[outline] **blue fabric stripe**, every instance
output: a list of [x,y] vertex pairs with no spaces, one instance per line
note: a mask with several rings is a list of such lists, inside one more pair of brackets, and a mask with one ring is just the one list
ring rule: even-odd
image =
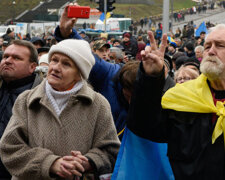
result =
[[127,128],[126,129],[123,138],[119,154],[118,155],[117,160],[111,180],[122,180],[126,179],[133,180],[141,179],[162,180],[174,180],[173,172],[172,171],[167,155],[166,156],[167,150],[167,144],[163,143],[156,143],[143,138],[138,137]]

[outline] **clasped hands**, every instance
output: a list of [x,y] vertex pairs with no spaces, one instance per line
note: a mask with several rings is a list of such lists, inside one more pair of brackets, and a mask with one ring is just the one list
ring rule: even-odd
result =
[[62,157],[56,160],[52,165],[50,169],[51,173],[55,174],[61,177],[69,180],[73,180],[74,176],[78,176],[81,177],[83,172],[91,170],[91,168],[90,164],[85,156],[82,155],[80,151],[71,151],[71,155]]

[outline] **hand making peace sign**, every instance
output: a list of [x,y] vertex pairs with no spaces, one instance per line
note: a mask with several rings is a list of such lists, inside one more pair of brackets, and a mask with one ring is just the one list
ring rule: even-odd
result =
[[162,40],[160,48],[158,48],[154,37],[153,32],[149,31],[148,34],[151,46],[146,46],[145,50],[141,51],[141,53],[143,64],[144,69],[146,74],[149,75],[153,75],[157,74],[162,71],[164,64],[164,57],[165,51],[167,44],[167,35],[165,34],[163,34]]

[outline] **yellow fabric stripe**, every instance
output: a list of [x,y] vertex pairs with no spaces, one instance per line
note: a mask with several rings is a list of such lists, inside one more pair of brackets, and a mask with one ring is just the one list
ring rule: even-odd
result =
[[[162,100],[161,104],[164,109],[170,109],[178,111],[188,112],[205,113],[216,113],[219,117],[213,132],[212,139],[212,143],[214,143],[217,138],[223,133],[225,135],[225,112],[224,103],[219,101],[217,101],[216,106],[214,104],[212,95],[209,87],[207,83],[207,78],[206,76],[202,74],[197,79],[181,84],[177,84],[175,87],[168,90],[163,97]],[[225,141],[225,136],[224,138]]]
[[123,128],[117,135],[119,136],[124,132],[125,128]]

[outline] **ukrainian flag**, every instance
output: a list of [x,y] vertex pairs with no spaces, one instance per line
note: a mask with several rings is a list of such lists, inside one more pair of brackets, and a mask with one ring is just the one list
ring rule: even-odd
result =
[[173,42],[175,43],[175,40],[169,36],[167,38],[170,43]]
[[[104,12],[103,12],[100,17],[99,20],[101,20],[103,23],[105,20],[105,16]],[[106,19],[107,19],[111,17],[111,13],[109,11],[106,15]]]
[[208,32],[205,22],[202,22],[199,26],[195,33],[195,37],[199,37],[201,32],[206,32],[204,33],[208,34]]
[[117,159],[113,174],[110,180],[173,180],[175,179],[168,159],[167,154],[167,143],[156,143],[146,139],[139,137],[133,133],[127,128],[126,128],[124,133],[123,138],[120,149]]

